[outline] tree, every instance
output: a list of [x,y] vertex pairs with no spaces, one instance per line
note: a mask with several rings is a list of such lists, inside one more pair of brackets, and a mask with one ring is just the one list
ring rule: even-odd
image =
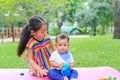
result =
[[96,36],[96,29],[98,25],[100,20],[98,19],[97,10],[98,9],[94,9],[95,5],[95,4],[91,6],[87,5],[86,6],[88,7],[84,8],[82,9],[84,10],[80,10],[76,12],[76,19],[80,27],[87,27],[85,28],[90,27],[93,29],[91,31],[93,32],[91,32],[93,36]]
[[85,1],[83,0],[67,0],[69,1],[67,5],[67,11],[66,20],[71,23],[74,24],[76,22],[76,18],[75,13],[76,15],[77,10],[82,10],[83,9],[83,5]]
[[[54,9],[55,14],[54,12],[55,16],[53,17],[55,17],[58,29],[60,30],[59,32],[61,32],[61,27],[62,27],[63,23],[65,20],[66,14],[67,16],[67,11],[68,1],[66,0],[62,1],[64,0],[59,0],[57,1],[58,0],[54,1],[54,5],[55,9],[54,7],[55,11]],[[55,6],[56,6],[56,7],[55,8]]]
[[[16,0],[1,0],[0,3],[0,8],[1,6],[0,13],[0,26],[7,26],[7,27],[12,25],[14,26],[19,25],[20,27],[26,24],[30,18],[34,15],[39,15],[45,18],[48,23],[48,27],[49,27],[49,23],[53,24],[51,25],[57,24],[58,29],[61,30],[61,28],[64,22],[68,22],[71,26],[72,25],[77,22],[79,24],[78,27],[85,27],[86,30],[88,28],[86,27],[91,27],[94,31],[94,35],[96,35],[96,30],[97,26],[110,26],[109,25],[111,22],[112,24],[111,11],[108,5],[109,5],[108,3],[112,4],[111,2],[113,1],[109,0]],[[88,2],[88,6],[85,6],[84,3]],[[7,14],[6,16],[4,15]],[[104,27],[103,28],[104,31]],[[90,9],[87,9],[88,8]]]
[[120,13],[119,9],[120,11],[119,6],[119,2],[120,4],[119,0],[112,0],[113,8],[113,12],[114,26],[114,33],[113,38],[116,39],[120,39]]
[[[90,0],[86,2],[84,3],[86,3],[85,7],[82,8],[84,9],[78,9],[80,10],[76,11],[76,19],[80,27],[82,27],[82,26],[87,29],[88,26],[89,28],[89,25],[92,29],[90,33],[93,33],[94,37],[96,34],[97,25],[98,26],[100,26],[102,30],[99,32],[102,32],[102,34],[105,34],[105,29],[107,29],[110,25],[112,22],[112,10],[111,12],[112,7],[111,4],[110,6],[111,2],[110,0]],[[83,4],[82,6],[84,6]]]
[[101,30],[102,29],[100,34],[105,34],[105,29],[109,27],[110,23],[113,21],[112,17],[112,13],[111,8],[112,10],[111,6],[112,7],[108,1],[106,0],[102,0],[100,1],[96,1],[91,3],[94,4],[93,11],[94,9],[97,15],[99,20],[99,25],[101,26]]
[[[16,0],[8,0],[10,1],[6,0],[7,1],[1,1],[1,8],[0,12],[1,10],[1,15],[0,16],[2,17],[3,21],[6,21],[4,22],[1,21],[2,24],[6,24],[2,26],[6,26],[9,27],[7,26],[11,27],[12,35],[11,33],[13,41],[15,41],[14,38],[14,33],[13,26],[15,26],[17,22],[18,16],[19,18],[18,9],[17,11],[18,8],[16,4]],[[2,13],[2,11],[3,11],[3,12]],[[3,20],[3,18],[4,18],[4,19]]]

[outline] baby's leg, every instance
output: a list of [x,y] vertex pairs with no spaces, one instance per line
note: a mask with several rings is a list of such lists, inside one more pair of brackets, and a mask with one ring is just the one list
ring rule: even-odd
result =
[[71,70],[70,80],[79,80],[77,79],[78,77],[78,72],[75,70]]
[[54,80],[64,80],[64,76],[62,75],[60,70],[55,69],[51,69],[50,71],[49,69],[48,76],[48,77]]

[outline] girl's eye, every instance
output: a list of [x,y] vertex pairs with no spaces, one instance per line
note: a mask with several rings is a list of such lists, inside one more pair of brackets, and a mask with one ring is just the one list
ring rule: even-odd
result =
[[46,34],[47,34],[47,31],[43,32]]
[[46,34],[47,32],[46,30],[45,32],[41,32],[42,34]]

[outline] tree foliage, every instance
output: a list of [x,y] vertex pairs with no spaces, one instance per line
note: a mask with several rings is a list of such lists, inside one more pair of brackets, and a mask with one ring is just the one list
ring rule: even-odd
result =
[[[110,0],[16,0],[0,0],[0,8],[1,6],[0,13],[0,26],[7,27],[17,26],[20,27],[24,26],[33,15],[39,15],[45,18],[48,23],[48,28],[52,23],[53,27],[56,23],[59,30],[60,30],[63,25],[64,22],[67,22],[71,24],[72,25],[77,22],[79,28],[86,28],[86,33],[88,28],[91,28],[90,32],[94,34],[92,35],[96,35],[96,30],[99,25],[100,25],[102,34],[105,34],[106,29],[108,29],[113,23],[112,1]],[[118,6],[119,8],[119,3]],[[116,33],[116,30],[115,31]]]

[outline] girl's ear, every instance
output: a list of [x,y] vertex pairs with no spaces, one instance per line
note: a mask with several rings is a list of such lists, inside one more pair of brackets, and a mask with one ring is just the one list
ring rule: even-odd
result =
[[31,36],[34,36],[35,34],[35,33],[32,29],[31,31]]

